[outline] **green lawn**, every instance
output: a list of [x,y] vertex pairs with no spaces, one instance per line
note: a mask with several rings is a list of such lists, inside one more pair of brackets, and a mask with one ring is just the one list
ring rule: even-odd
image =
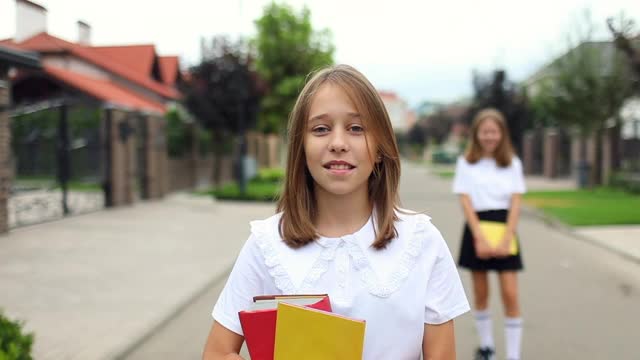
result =
[[525,194],[524,199],[525,203],[540,209],[547,214],[556,217],[561,221],[570,225],[577,226],[600,225],[629,224],[640,224],[640,195],[635,195],[624,191],[607,188],[599,188],[592,190],[558,191],[536,191]]
[[272,202],[277,200],[285,174],[283,168],[264,168],[259,170],[257,175],[247,184],[246,194],[241,194],[239,187],[236,183],[229,183],[216,188],[193,192],[197,195],[202,195],[213,196],[218,199],[225,200],[254,201],[261,201]]

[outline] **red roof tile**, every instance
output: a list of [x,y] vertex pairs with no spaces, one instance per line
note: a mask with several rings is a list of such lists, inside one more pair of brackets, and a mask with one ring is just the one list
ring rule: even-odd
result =
[[80,58],[124,78],[145,88],[155,92],[167,98],[176,99],[179,97],[179,93],[173,88],[167,85],[155,81],[150,78],[149,74],[142,74],[124,64],[122,64],[117,60],[95,50],[91,47],[75,44],[53,36],[44,32],[36,35],[17,45],[22,49],[43,52],[53,52],[68,51]]
[[154,45],[129,45],[127,46],[109,46],[91,47],[92,50],[107,57],[114,59],[138,73],[148,76],[150,75],[156,54]]
[[6,39],[0,40],[0,45],[4,46],[11,49],[18,50],[23,50],[14,42],[12,38],[10,38]]
[[45,32],[42,32],[16,44],[24,49],[28,50],[44,52],[55,52],[68,51],[72,47],[76,46],[76,44],[67,41],[53,36]]
[[70,86],[88,94],[100,100],[117,105],[136,109],[164,113],[166,110],[164,105],[145,98],[127,89],[107,80],[102,80],[79,74],[78,73],[54,67],[45,65],[44,69],[47,74],[60,81]]
[[177,56],[163,56],[159,58],[159,61],[162,78],[165,84],[173,86],[177,79],[179,71],[179,61]]

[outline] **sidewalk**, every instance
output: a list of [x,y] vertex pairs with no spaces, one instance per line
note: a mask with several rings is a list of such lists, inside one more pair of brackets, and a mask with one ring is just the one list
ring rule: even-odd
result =
[[193,298],[226,274],[249,233],[248,221],[269,216],[274,210],[271,204],[217,203],[210,198],[178,194],[161,201],[143,203],[127,208],[112,209],[15,230],[8,235],[0,237],[0,288],[2,292],[0,307],[9,318],[26,320],[26,330],[35,332],[34,359],[109,359],[118,358]]
[[640,225],[633,225],[615,226],[580,227],[574,230],[577,234],[599,245],[617,253],[640,264]]
[[[562,229],[573,236],[594,244],[640,264],[640,225],[629,225],[619,226],[611,225],[579,227],[570,227],[548,217],[538,210],[532,209],[528,209],[528,213],[533,214],[549,222],[553,222],[556,227]],[[526,176],[527,189],[530,191],[552,190],[569,190],[576,189],[575,180],[567,178],[555,179],[550,179],[540,176]]]

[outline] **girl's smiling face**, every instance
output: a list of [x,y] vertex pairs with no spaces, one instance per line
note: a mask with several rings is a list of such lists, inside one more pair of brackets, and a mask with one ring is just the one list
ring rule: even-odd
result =
[[500,144],[502,140],[502,132],[499,126],[493,118],[487,118],[482,121],[478,127],[477,134],[477,138],[480,145],[485,155],[493,155]]
[[341,87],[327,83],[319,88],[311,102],[305,131],[304,146],[307,167],[314,180],[317,193],[325,192],[335,195],[344,195],[359,192],[368,193],[368,180],[373,170],[375,163],[376,146],[371,136],[367,137],[366,123],[355,105]]

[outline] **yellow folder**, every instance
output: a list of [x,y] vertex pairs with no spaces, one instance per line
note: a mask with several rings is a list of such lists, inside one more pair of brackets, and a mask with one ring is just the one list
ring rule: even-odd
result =
[[[506,224],[501,222],[485,221],[479,221],[480,228],[486,239],[491,247],[495,248],[499,245],[502,240],[507,229]],[[518,243],[517,238],[514,234],[513,240],[511,241],[510,254],[513,255],[517,255],[518,251]]]
[[280,302],[278,306],[277,313],[274,360],[325,360],[329,359],[342,360],[362,360],[363,350],[365,330],[365,321],[353,319],[328,312]]

